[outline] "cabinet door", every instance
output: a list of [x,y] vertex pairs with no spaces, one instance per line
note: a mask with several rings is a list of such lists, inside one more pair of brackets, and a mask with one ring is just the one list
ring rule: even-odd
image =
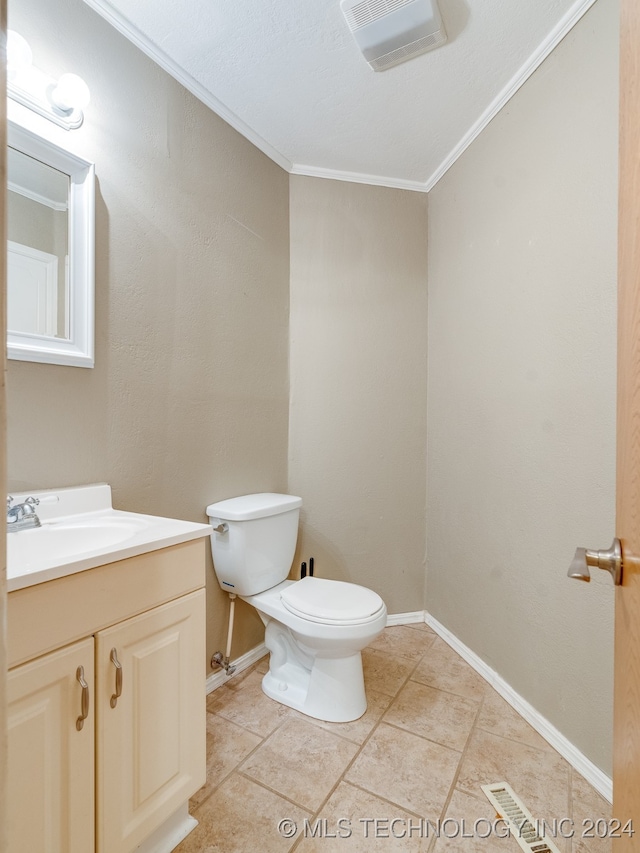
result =
[[[7,820],[9,853],[91,853],[94,849],[94,721],[93,716],[94,648],[93,637],[10,670],[8,674],[8,789]],[[83,702],[87,718],[77,723],[83,712]]]
[[[97,846],[99,853],[128,853],[177,810],[205,782],[206,756],[205,591],[199,590],[96,634],[97,698]],[[120,696],[117,683],[117,672],[121,673]]]

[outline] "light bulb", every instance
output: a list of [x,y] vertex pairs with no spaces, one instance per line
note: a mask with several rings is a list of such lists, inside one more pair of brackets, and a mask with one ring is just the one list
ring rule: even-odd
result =
[[66,73],[60,77],[56,86],[51,93],[50,97],[53,105],[66,112],[74,110],[83,110],[89,102],[90,98],[90,91],[84,80],[76,74]]
[[7,35],[7,64],[8,76],[10,80],[15,79],[19,72],[32,65],[32,51],[26,39],[16,32],[12,30],[8,30]]

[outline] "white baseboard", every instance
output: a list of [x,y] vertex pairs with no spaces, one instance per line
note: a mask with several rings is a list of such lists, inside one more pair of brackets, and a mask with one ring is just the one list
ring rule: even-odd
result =
[[387,614],[387,626],[405,625],[409,624],[424,623],[424,611],[413,611],[415,612],[410,612],[395,614]]
[[[443,625],[425,610],[387,615],[387,626],[404,625],[426,623],[486,681],[574,768],[608,801],[612,803],[613,793],[612,780],[588,758],[526,700],[521,696],[497,673]],[[263,657],[268,651],[264,642],[232,662],[236,667],[235,672],[241,672]],[[207,695],[227,682],[229,678],[222,669],[209,675],[206,682]]]
[[[230,663],[236,667],[235,673],[239,673],[256,662],[268,652],[264,642],[257,646]],[[231,676],[227,675],[223,668],[211,673],[207,678],[206,683],[206,694],[210,693],[227,682]]]
[[431,615],[425,611],[424,621],[517,711],[542,737],[608,801],[612,803],[613,793],[612,779],[592,762],[528,702],[513,689],[502,677],[488,666],[485,662]]
[[[236,668],[235,672],[238,673],[249,667],[267,653],[268,651],[264,643],[263,643],[231,662]],[[387,626],[424,623],[424,611],[417,611],[408,613],[392,614],[387,616]],[[206,681],[206,693],[208,694],[227,682],[231,676],[227,676],[223,668],[209,674]]]
[[179,809],[166,820],[144,841],[136,849],[136,853],[171,853],[190,833],[198,825],[198,821],[189,814],[187,801]]

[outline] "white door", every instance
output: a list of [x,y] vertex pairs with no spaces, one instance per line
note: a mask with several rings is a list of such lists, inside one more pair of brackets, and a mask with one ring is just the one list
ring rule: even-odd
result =
[[7,327],[9,331],[36,335],[55,336],[57,332],[58,292],[58,268],[59,260],[57,256],[8,240],[7,267]]

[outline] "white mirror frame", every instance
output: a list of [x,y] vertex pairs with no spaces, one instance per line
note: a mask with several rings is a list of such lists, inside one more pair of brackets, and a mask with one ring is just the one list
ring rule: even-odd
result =
[[94,165],[63,149],[14,122],[8,121],[8,145],[17,150],[68,175],[70,179],[69,184],[68,234],[69,238],[69,334],[67,339],[24,333],[9,332],[7,336],[7,358],[27,361],[85,367],[94,367],[95,216],[95,170]]

